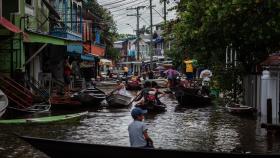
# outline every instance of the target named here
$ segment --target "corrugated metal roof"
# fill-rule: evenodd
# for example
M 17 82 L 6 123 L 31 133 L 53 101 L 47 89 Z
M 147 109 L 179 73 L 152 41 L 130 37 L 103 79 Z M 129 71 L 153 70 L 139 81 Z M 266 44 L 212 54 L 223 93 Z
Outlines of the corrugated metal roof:
M 275 54 L 270 56 L 268 58 L 262 62 L 261 61 L 261 65 L 266 66 L 280 66 L 280 54 Z

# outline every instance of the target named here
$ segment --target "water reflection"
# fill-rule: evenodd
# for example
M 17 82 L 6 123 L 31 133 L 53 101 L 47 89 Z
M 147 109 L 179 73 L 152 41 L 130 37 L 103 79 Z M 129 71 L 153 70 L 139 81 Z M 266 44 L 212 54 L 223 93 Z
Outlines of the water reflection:
M 216 106 L 211 106 L 200 108 L 189 108 L 178 106 L 176 100 L 166 97 L 161 99 L 167 106 L 167 111 L 162 113 L 154 114 L 148 114 L 145 119 L 149 129 L 149 134 L 154 141 L 154 145 L 159 148 L 170 149 L 205 151 L 244 152 L 262 153 L 269 152 L 280 152 L 280 140 L 277 136 L 267 137 L 266 132 L 259 127 L 259 123 L 255 119 L 238 117 L 226 113 L 223 108 Z M 14 126 L 0 126 L 0 155 L 4 157 L 20 157 L 24 158 L 35 157 L 47 157 L 10 133 L 14 132 L 24 135 L 27 135 L 76 141 L 90 143 L 107 144 L 114 145 L 129 146 L 129 140 L 127 128 L 132 119 L 130 115 L 130 108 L 114 109 L 107 108 L 105 105 L 98 108 L 89 109 L 89 115 L 78 123 L 42 125 L 36 125 L 32 126 L 28 125 Z M 52 111 L 52 115 L 62 113 L 67 113 L 67 111 Z M 71 113 L 76 112 L 71 110 Z

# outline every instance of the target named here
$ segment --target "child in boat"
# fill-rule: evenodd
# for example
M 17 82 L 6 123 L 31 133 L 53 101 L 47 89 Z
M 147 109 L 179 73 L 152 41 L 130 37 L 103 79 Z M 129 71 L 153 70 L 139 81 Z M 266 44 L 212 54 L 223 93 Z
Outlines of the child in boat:
M 131 147 L 138 147 L 149 148 L 153 148 L 153 142 L 151 138 L 149 136 L 147 130 L 148 132 L 148 129 L 145 123 L 141 121 L 145 120 L 144 119 L 144 114 L 148 112 L 147 111 L 137 107 L 135 108 L 133 108 L 131 112 L 131 116 L 134 118 L 133 122 L 129 124 L 128 128 L 130 144 Z

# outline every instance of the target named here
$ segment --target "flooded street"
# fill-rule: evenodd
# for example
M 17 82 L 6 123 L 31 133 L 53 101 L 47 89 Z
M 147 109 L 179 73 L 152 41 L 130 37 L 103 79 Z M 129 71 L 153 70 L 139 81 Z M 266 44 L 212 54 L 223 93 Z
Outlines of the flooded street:
M 246 118 L 229 114 L 221 107 L 215 105 L 202 108 L 192 109 L 178 106 L 176 100 L 167 97 L 161 99 L 167 106 L 167 111 L 162 113 L 152 115 L 148 114 L 145 119 L 149 129 L 149 134 L 153 140 L 156 148 L 201 151 L 245 152 L 259 153 L 276 152 L 280 153 L 280 139 L 275 137 L 268 137 L 265 130 L 260 128 L 260 123 L 253 118 Z M 78 123 L 59 123 L 47 125 L 26 125 L 0 126 L 0 157 L 7 157 L 11 158 L 16 157 L 26 158 L 35 157 L 48 157 L 21 140 L 15 137 L 12 133 L 24 135 L 35 136 L 83 142 L 87 143 L 108 144 L 112 145 L 129 146 L 129 140 L 127 128 L 132 119 L 130 115 L 130 108 L 116 109 L 109 109 L 106 107 L 101 107 L 97 109 L 90 109 L 87 117 L 83 119 Z M 67 113 L 73 113 L 78 111 L 67 111 Z M 56 111 L 53 114 L 61 113 Z

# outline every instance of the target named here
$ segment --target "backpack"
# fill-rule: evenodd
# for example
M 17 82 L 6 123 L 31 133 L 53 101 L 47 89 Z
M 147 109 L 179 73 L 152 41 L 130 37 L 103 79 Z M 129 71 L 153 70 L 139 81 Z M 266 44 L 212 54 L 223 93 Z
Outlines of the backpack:
M 156 96 L 154 92 L 152 91 L 148 91 L 147 96 L 146 94 L 145 100 L 151 102 L 156 100 Z

